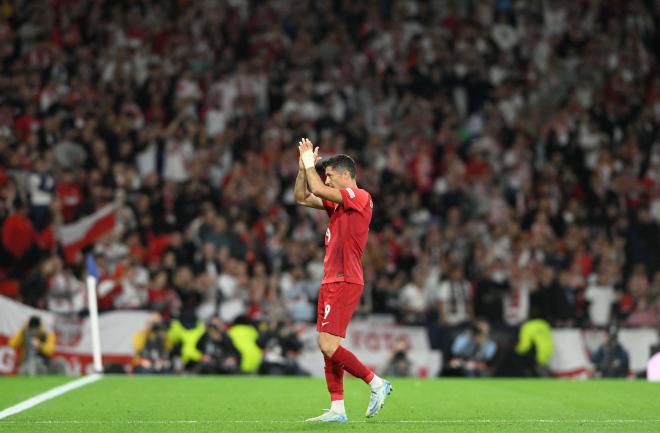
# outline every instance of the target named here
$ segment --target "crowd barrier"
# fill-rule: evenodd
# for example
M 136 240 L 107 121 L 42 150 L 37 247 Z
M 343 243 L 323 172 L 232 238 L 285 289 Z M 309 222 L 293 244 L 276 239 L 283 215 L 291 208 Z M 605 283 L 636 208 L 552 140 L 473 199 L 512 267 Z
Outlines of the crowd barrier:
M 0 374 L 7 375 L 15 373 L 17 366 L 16 352 L 8 344 L 9 340 L 27 321 L 31 315 L 38 315 L 46 327 L 56 331 L 58 343 L 55 356 L 66 360 L 69 373 L 78 374 L 91 370 L 91 336 L 88 320 L 35 309 L 0 295 Z M 408 349 L 408 356 L 412 363 L 412 374 L 418 377 L 432 377 L 437 375 L 442 365 L 442 357 L 440 352 L 431 348 L 426 328 L 363 320 L 354 320 L 349 327 L 347 338 L 343 344 L 364 361 L 366 365 L 380 372 L 384 371 L 392 354 L 393 346 L 396 341 L 404 341 Z M 605 333 L 599 330 L 563 329 L 553 329 L 555 350 L 549 366 L 555 375 L 569 377 L 590 376 L 594 370 L 588 355 L 604 341 Z M 145 311 L 109 311 L 100 315 L 99 324 L 104 363 L 130 364 L 134 355 L 131 337 L 145 326 L 149 313 Z M 636 373 L 643 371 L 650 356 L 650 347 L 660 341 L 657 330 L 648 328 L 620 329 L 619 339 L 630 356 L 630 369 Z M 317 347 L 315 325 L 306 325 L 300 336 L 304 344 L 299 360 L 301 366 L 315 376 L 323 376 L 323 362 Z

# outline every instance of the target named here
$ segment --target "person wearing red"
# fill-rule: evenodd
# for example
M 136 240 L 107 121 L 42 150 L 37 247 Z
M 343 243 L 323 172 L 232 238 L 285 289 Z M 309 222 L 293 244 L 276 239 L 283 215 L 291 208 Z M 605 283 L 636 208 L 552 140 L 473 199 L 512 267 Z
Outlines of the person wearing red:
M 17 210 L 6 218 L 2 227 L 2 243 L 6 249 L 14 259 L 19 260 L 25 256 L 35 243 L 37 239 L 37 234 L 30 219 L 27 217 L 27 208 L 21 205 Z
M 316 170 L 316 164 L 320 159 L 310 140 L 305 138 L 299 142 L 299 170 L 294 189 L 296 202 L 301 205 L 326 211 L 330 219 L 325 236 L 324 274 L 319 293 L 317 308 L 317 329 L 319 333 L 319 347 L 324 357 L 326 382 L 331 401 L 331 408 L 322 415 L 306 420 L 310 422 L 347 422 L 344 404 L 343 377 L 345 371 L 362 380 L 370 386 L 371 394 L 366 416 L 371 417 L 378 413 L 392 389 L 391 383 L 379 377 L 362 363 L 353 353 L 340 345 L 340 339 L 346 337 L 346 330 L 363 291 L 364 283 L 361 260 L 367 240 L 374 204 L 368 192 L 357 187 L 355 176 L 356 164 L 348 155 L 335 155 L 323 163 L 326 178 L 323 182 Z

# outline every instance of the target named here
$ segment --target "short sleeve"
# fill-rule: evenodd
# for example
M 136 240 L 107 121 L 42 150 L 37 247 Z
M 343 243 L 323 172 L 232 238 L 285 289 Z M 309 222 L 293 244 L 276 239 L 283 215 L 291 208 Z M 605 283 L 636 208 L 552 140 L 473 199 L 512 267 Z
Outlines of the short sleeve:
M 337 204 L 333 202 L 325 199 L 322 199 L 322 202 L 325 209 L 328 215 L 328 216 L 332 216 L 332 215 L 334 212 L 336 205 Z
M 343 205 L 345 209 L 351 209 L 360 211 L 370 202 L 370 198 L 368 193 L 364 190 L 355 188 L 347 187 L 349 188 L 340 189 L 343 201 Z

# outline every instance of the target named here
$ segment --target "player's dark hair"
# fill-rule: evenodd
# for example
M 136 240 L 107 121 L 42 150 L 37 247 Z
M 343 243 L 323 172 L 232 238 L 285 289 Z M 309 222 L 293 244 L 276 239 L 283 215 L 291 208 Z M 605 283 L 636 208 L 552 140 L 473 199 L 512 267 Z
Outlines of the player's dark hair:
M 343 154 L 338 154 L 322 162 L 322 168 L 330 167 L 334 170 L 339 171 L 348 171 L 351 177 L 351 178 L 355 179 L 356 171 L 356 165 L 354 161 L 350 156 Z

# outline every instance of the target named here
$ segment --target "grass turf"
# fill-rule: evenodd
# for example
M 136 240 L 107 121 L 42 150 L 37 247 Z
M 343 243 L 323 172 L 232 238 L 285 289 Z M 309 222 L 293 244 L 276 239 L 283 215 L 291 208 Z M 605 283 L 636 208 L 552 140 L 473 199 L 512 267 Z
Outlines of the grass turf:
M 394 391 L 380 414 L 365 422 L 364 413 L 368 399 L 368 387 L 358 380 L 346 379 L 345 393 L 349 424 L 303 424 L 305 418 L 315 416 L 329 406 L 324 382 L 320 379 L 302 378 L 226 377 L 132 377 L 110 376 L 0 421 L 0 431 L 7 432 L 202 432 L 316 432 L 324 431 L 377 432 L 618 432 L 660 432 L 660 385 L 637 381 L 496 380 L 429 380 L 397 379 L 393 381 Z M 0 380 L 3 409 L 32 393 L 41 392 L 63 378 L 13 378 Z
M 64 383 L 71 381 L 71 377 L 59 376 L 23 377 L 6 377 L 0 376 L 0 410 L 10 407 L 38 394 L 49 390 Z

